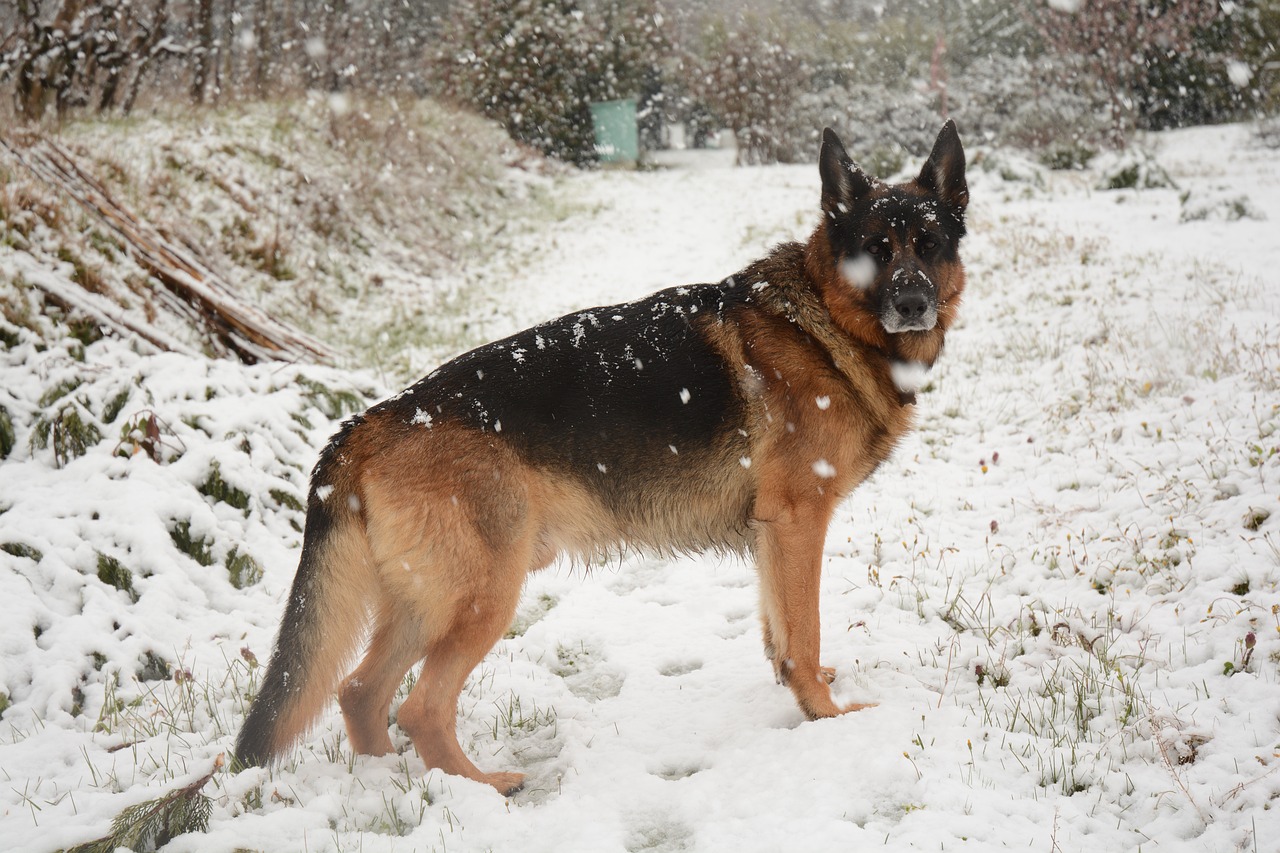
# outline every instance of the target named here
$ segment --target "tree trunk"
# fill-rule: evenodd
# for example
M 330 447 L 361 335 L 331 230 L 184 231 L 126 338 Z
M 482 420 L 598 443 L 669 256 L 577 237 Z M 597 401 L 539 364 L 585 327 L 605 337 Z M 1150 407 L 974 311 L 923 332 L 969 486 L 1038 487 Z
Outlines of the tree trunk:
M 255 95 L 262 97 L 266 92 L 270 71 L 271 46 L 270 9 L 270 0 L 256 0 L 254 16 L 254 71 L 253 84 Z
M 156 12 L 149 29 L 139 25 L 140 32 L 130 47 L 130 52 L 138 58 L 135 64 L 134 72 L 124 101 L 121 107 L 123 113 L 127 115 L 131 112 L 146 74 L 157 53 L 157 48 L 166 32 L 169 0 L 157 0 Z
M 198 104 L 203 103 L 210 74 L 214 61 L 214 37 L 213 0 L 198 0 L 196 7 L 195 33 L 197 42 L 194 54 L 193 79 L 191 92 L 193 100 Z

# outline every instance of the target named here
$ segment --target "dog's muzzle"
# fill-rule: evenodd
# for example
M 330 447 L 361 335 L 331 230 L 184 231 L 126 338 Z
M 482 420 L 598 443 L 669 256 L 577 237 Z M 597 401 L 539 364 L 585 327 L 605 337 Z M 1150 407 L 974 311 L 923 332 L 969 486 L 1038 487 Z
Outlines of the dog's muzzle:
M 890 333 L 909 331 L 927 331 L 933 329 L 937 322 L 938 314 L 936 297 L 933 286 L 926 281 L 918 280 L 894 286 L 882 310 L 880 319 L 885 330 Z

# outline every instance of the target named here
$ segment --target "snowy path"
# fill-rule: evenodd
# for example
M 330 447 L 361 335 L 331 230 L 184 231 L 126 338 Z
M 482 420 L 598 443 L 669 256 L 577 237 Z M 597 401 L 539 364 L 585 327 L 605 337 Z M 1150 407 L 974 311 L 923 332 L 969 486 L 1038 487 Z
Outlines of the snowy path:
M 166 850 L 774 851 L 779 850 L 1262 850 L 1280 836 L 1280 585 L 1280 243 L 1280 177 L 1273 153 L 1254 148 L 1245 130 L 1227 127 L 1163 136 L 1159 160 L 1185 190 L 1095 191 L 1086 175 L 1038 174 L 996 154 L 971 172 L 970 296 L 920 408 L 919 429 L 841 510 L 827 543 L 822 604 L 824 661 L 837 667 L 836 699 L 879 702 L 879 708 L 808 724 L 761 655 L 753 569 L 737 560 L 633 558 L 584 573 L 552 569 L 531 579 L 514 629 L 477 671 L 464 694 L 459 734 L 482 768 L 526 771 L 529 787 L 509 803 L 482 785 L 423 771 L 405 736 L 392 729 L 401 755 L 351 760 L 335 707 L 284 768 L 219 777 L 210 833 L 177 839 Z M 265 580 L 241 592 L 209 579 L 199 596 L 183 597 L 175 568 L 140 580 L 141 603 L 156 609 L 153 645 L 175 650 L 209 683 L 186 724 L 100 733 L 45 694 L 16 694 L 0 756 L 6 779 L 0 835 L 38 851 L 99 835 L 119 809 L 200 772 L 231 743 L 239 707 L 233 691 L 219 686 L 243 645 L 265 656 L 297 553 L 288 513 L 261 513 L 193 516 L 214 533 L 247 541 L 265 567 Z M 494 335 L 574 309 L 729 274 L 780 240 L 803 237 L 817 220 L 816 167 L 575 175 L 560 186 L 573 212 L 544 236 L 518 235 L 492 266 L 511 279 Z M 211 436 L 258 424 L 264 451 L 303 467 L 330 424 L 313 422 L 301 440 L 289 417 L 297 395 L 257 372 L 187 375 L 177 365 L 151 365 L 157 377 L 261 398 L 247 414 L 194 397 Z M 26 524 L 47 555 L 33 566 L 55 587 L 76 562 L 73 532 L 38 523 L 37 506 L 0 483 L 0 532 Z M 6 648 L 30 670 L 51 660 L 73 668 L 95 641 L 64 638 L 33 653 L 29 633 L 5 635 Z M 49 505 L 114 463 L 87 456 L 65 476 L 24 468 Z M 226 476 L 268 485 L 218 451 Z M 1241 193 L 1263 218 L 1224 218 Z M 172 513 L 176 494 L 141 505 L 142 513 Z M 1178 221 L 1202 198 L 1211 210 L 1204 220 Z M 137 551 L 161 563 L 160 544 L 138 540 Z M 100 687 L 85 694 L 87 716 L 103 703 Z M 27 607 L 34 594 L 15 584 L 9 596 Z
M 501 319 L 490 330 L 494 338 L 574 310 L 633 299 L 669 286 L 717 281 L 741 268 L 776 243 L 806 237 L 816 223 L 816 167 L 791 167 L 762 170 L 723 168 L 660 169 L 648 172 L 606 171 L 572 175 L 561 180 L 554 191 L 566 216 L 548 229 L 546 225 L 519 232 L 476 279 L 482 282 L 511 281 L 487 294 Z

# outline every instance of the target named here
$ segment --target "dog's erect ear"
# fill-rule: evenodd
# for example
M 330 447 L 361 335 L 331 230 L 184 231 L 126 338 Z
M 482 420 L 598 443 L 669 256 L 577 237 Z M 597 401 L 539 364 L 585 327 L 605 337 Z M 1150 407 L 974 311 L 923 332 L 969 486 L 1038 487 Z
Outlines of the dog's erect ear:
M 865 195 L 871 188 L 874 182 L 850 159 L 837 135 L 830 127 L 824 129 L 819 164 L 822 181 L 822 208 L 829 213 L 847 211 L 857 199 Z
M 967 206 L 969 197 L 965 175 L 965 156 L 954 121 L 948 120 L 940 131 L 932 151 L 915 182 L 922 187 L 935 193 L 945 202 L 961 210 Z

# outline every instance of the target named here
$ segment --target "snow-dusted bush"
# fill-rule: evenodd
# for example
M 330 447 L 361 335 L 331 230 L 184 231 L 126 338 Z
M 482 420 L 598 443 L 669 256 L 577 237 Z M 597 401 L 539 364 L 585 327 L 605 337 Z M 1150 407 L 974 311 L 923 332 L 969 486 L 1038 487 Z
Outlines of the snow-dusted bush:
M 704 32 L 702 50 L 691 87 L 700 101 L 708 107 L 722 125 L 734 131 L 737 138 L 739 164 L 753 164 L 796 160 L 798 155 L 797 134 L 807 133 L 795 108 L 809 81 L 805 63 L 783 35 L 767 21 L 749 15 L 734 23 L 717 22 Z
M 301 529 L 308 468 L 333 419 L 362 408 L 379 391 L 357 385 L 338 371 L 313 366 L 272 364 L 253 367 L 176 353 L 140 354 L 141 343 L 102 336 L 87 345 L 78 339 L 65 313 L 47 311 L 37 318 L 0 318 L 0 369 L 8 378 L 0 394 L 13 440 L 0 477 L 0 549 L 8 577 L 28 586 L 29 598 L 0 631 L 7 653 L 0 670 L 0 692 L 35 704 L 41 716 L 65 711 L 74 719 L 88 703 L 83 698 L 114 686 L 170 679 L 182 653 L 153 639 L 158 622 L 232 613 L 239 603 L 235 593 L 260 583 L 267 563 L 281 563 L 280 540 L 294 538 Z M 69 667 L 30 639 L 44 631 L 53 636 L 83 636 L 82 658 Z M 17 307 L 39 295 L 18 287 L 0 287 L 0 298 Z M 49 497 L 57 484 L 79 490 L 75 502 Z M 214 601 L 196 605 L 181 589 L 200 589 Z M 263 528 L 275 529 L 276 537 L 262 537 Z
M 1106 117 L 1104 107 L 1070 80 L 1068 69 L 1049 55 L 1031 60 L 1027 56 L 994 53 L 975 59 L 948 87 L 950 111 L 966 134 L 994 144 L 1006 144 L 1037 151 L 1045 164 L 1061 168 L 1083 166 L 1099 147 L 1106 128 Z
M 899 171 L 909 160 L 927 155 L 943 121 L 928 95 L 911 89 L 891 89 L 875 84 L 832 84 L 820 91 L 802 96 L 794 106 L 798 125 L 804 129 L 802 134 L 793 134 L 792 147 L 800 152 L 799 160 L 816 159 L 822 127 L 830 126 L 837 131 L 853 159 L 873 174 L 887 177 Z M 968 127 L 962 127 L 962 132 L 969 133 Z
M 1269 148 L 1280 148 L 1280 116 L 1272 116 L 1258 122 L 1255 129 L 1255 136 L 1262 145 Z
M 1229 222 L 1244 219 L 1264 221 L 1268 218 L 1265 212 L 1258 207 L 1247 194 L 1230 192 L 1225 190 L 1185 191 L 1180 196 L 1181 209 L 1180 222 L 1201 221 L 1205 220 Z
M 445 94 L 500 121 L 513 136 L 559 158 L 580 162 L 590 159 L 592 129 L 588 107 L 578 89 L 577 70 L 584 64 L 587 52 L 586 34 L 581 14 L 557 0 L 477 0 L 459 6 L 443 42 L 453 52 L 440 64 Z
M 999 4 L 975 4 L 960 10 L 945 35 L 921 28 L 910 10 L 885 8 L 855 20 L 833 19 L 828 26 L 748 15 L 707 27 L 697 45 L 696 74 L 688 88 L 722 123 L 737 132 L 747 162 L 808 161 L 816 155 L 823 126 L 833 126 L 864 165 L 881 174 L 893 173 L 909 159 L 926 155 L 943 120 L 954 117 L 966 139 L 1035 149 L 1047 165 L 1082 166 L 1099 148 L 1107 128 L 1106 104 L 1098 98 L 1087 74 L 1051 54 L 1036 53 L 1027 21 Z
M 1100 174 L 1095 187 L 1100 190 L 1176 188 L 1176 185 L 1168 173 L 1149 152 L 1135 147 L 1122 152 L 1110 153 L 1095 164 Z
M 606 0 L 581 4 L 568 0 L 469 0 L 458 5 L 447 27 L 437 65 L 444 94 L 501 122 L 512 136 L 558 158 L 579 164 L 596 159 L 589 103 L 638 96 L 646 86 L 646 79 L 668 50 L 662 17 L 651 0 Z
M 1144 129 L 1161 129 L 1228 122 L 1255 116 L 1259 110 L 1266 107 L 1269 96 L 1275 106 L 1275 92 L 1268 92 L 1266 83 L 1276 81 L 1274 71 L 1270 71 L 1275 42 L 1280 33 L 1280 10 L 1272 3 L 1222 3 L 1216 15 L 1196 31 L 1184 50 L 1163 43 L 1146 51 L 1141 60 L 1147 72 L 1136 88 L 1137 126 Z
M 1187 91 L 1197 78 L 1196 68 L 1214 61 L 1206 36 L 1227 17 L 1236 4 L 1221 4 L 1215 0 L 1184 0 L 1178 3 L 1152 4 L 1135 0 L 1075 0 L 1069 3 L 1033 3 L 1026 6 L 1028 18 L 1051 53 L 1073 71 L 1072 80 L 1094 89 L 1107 105 L 1110 117 L 1110 141 L 1114 147 L 1124 147 L 1132 130 Z

